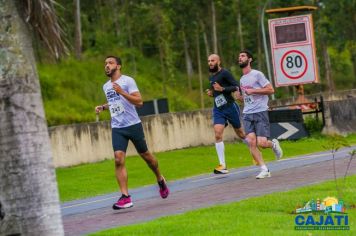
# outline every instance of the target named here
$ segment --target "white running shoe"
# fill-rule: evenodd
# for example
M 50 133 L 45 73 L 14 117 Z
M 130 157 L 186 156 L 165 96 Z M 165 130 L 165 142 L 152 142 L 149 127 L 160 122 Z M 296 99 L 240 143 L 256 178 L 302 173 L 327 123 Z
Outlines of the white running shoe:
M 272 142 L 272 149 L 275 155 L 277 160 L 281 159 L 283 156 L 283 152 L 281 148 L 278 140 L 277 139 L 273 139 Z
M 271 177 L 271 174 L 268 169 L 267 171 L 263 170 L 262 170 L 256 177 L 256 179 L 262 179 L 267 177 Z

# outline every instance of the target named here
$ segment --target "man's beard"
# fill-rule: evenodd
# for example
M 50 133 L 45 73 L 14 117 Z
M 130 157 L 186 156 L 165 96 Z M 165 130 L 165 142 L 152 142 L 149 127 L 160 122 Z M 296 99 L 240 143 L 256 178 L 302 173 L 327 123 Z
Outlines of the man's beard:
M 218 71 L 219 69 L 218 65 L 216 65 L 212 68 L 209 67 L 209 72 L 214 73 Z
M 112 77 L 112 75 L 116 72 L 116 68 L 113 68 L 115 69 L 111 69 L 110 71 L 106 71 L 105 69 L 105 73 L 108 77 Z
M 239 63 L 239 67 L 242 68 L 244 68 L 249 65 L 247 64 L 250 62 L 246 61 L 244 62 Z

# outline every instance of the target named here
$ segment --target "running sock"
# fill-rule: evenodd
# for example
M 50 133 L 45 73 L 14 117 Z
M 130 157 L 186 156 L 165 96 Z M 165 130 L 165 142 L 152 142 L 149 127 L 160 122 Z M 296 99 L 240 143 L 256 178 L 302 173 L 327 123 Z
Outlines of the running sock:
M 219 160 L 220 164 L 226 166 L 225 162 L 224 147 L 224 142 L 222 141 L 218 143 L 215 143 L 216 150 Z
M 263 165 L 260 167 L 262 171 L 269 171 L 266 165 Z

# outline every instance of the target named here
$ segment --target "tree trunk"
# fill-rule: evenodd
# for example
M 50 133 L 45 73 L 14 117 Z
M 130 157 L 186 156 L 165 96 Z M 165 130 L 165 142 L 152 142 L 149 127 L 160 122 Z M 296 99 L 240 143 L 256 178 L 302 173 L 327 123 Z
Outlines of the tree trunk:
M 240 8 L 240 4 L 239 0 L 237 0 L 237 18 L 238 32 L 240 44 L 240 50 L 243 50 L 244 48 L 243 36 L 242 31 L 241 15 Z
M 82 48 L 82 40 L 81 27 L 80 8 L 80 0 L 74 0 L 74 10 L 75 28 L 75 54 L 77 59 L 79 59 L 81 58 Z
M 21 5 L 20 1 L 0 0 L 0 28 L 1 32 L 0 43 L 1 47 L 0 68 L 0 178 L 0 216 L 0 235 L 64 235 L 63 230 L 56 181 L 52 161 L 48 131 L 44 113 L 40 89 L 29 31 L 26 27 L 15 6 Z
M 184 31 L 182 32 L 183 36 L 184 46 L 184 50 L 186 69 L 188 81 L 188 88 L 190 92 L 192 89 L 192 75 L 193 73 L 192 62 L 191 58 L 189 54 L 189 48 L 188 41 L 187 41 L 185 32 Z
M 198 69 L 199 81 L 200 97 L 201 109 L 203 109 L 205 108 L 204 99 L 203 82 L 202 75 L 201 64 L 200 49 L 199 34 L 199 30 L 197 30 L 196 35 L 196 39 L 197 57 L 197 61 Z
M 164 46 L 162 40 L 161 41 L 162 37 L 160 27 L 158 27 L 158 31 L 159 47 L 159 52 L 161 68 L 162 84 L 163 87 L 162 88 L 164 97 L 168 96 L 167 95 L 167 77 L 165 68 L 164 57 Z
M 120 43 L 119 39 L 120 35 L 120 25 L 119 16 L 118 18 L 119 13 L 118 2 L 114 0 L 110 0 L 109 3 L 112 10 L 113 20 L 115 31 L 115 35 L 117 38 L 118 43 Z
M 216 16 L 214 0 L 211 0 L 212 16 L 212 20 L 213 36 L 213 51 L 214 49 L 213 53 L 218 54 L 218 46 L 217 39 L 216 22 Z
M 207 35 L 205 28 L 205 27 L 204 23 L 200 20 L 199 19 L 200 24 L 203 34 L 203 38 L 205 46 L 206 56 L 206 58 L 208 58 L 210 54 L 210 49 L 208 40 Z
M 257 27 L 256 31 L 257 31 L 257 65 L 258 70 L 262 71 L 262 64 L 263 66 L 262 59 L 262 46 L 261 41 L 262 43 L 261 36 L 261 32 L 260 30 L 261 26 L 260 21 L 261 23 L 261 14 L 258 14 Z M 258 7 L 257 12 L 261 12 L 262 8 L 261 4 L 258 4 Z M 271 78 L 267 78 L 271 81 L 273 79 Z
M 355 48 L 352 52 L 351 50 L 351 59 L 353 66 L 354 78 L 356 78 L 356 52 L 353 52 L 356 50 Z M 353 86 L 355 89 L 356 85 L 356 79 L 354 79 Z
M 125 5 L 124 10 L 125 8 L 126 21 L 127 31 L 129 44 L 129 48 L 132 49 L 134 48 L 133 42 L 133 38 L 131 26 L 131 20 L 129 10 L 129 1 L 125 1 Z M 133 71 L 134 77 L 137 73 L 137 71 L 136 58 L 134 52 L 131 55 L 133 67 Z
M 330 57 L 327 51 L 327 46 L 326 42 L 323 42 L 321 48 L 322 46 L 322 51 L 324 60 L 325 70 L 325 78 L 330 92 L 334 92 L 335 91 L 335 87 L 334 83 L 332 79 L 331 70 L 332 72 Z

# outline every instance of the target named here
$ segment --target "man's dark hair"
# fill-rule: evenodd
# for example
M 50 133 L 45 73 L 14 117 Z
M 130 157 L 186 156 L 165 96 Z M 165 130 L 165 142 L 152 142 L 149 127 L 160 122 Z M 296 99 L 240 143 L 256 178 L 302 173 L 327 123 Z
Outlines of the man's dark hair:
M 110 55 L 106 57 L 105 60 L 109 58 L 114 58 L 116 62 L 118 65 L 122 65 L 121 59 L 119 57 L 115 56 L 112 56 Z
M 247 49 L 243 49 L 245 50 L 240 51 L 240 55 L 242 53 L 246 53 L 247 57 L 252 59 L 251 62 L 251 64 L 254 60 L 252 53 Z

